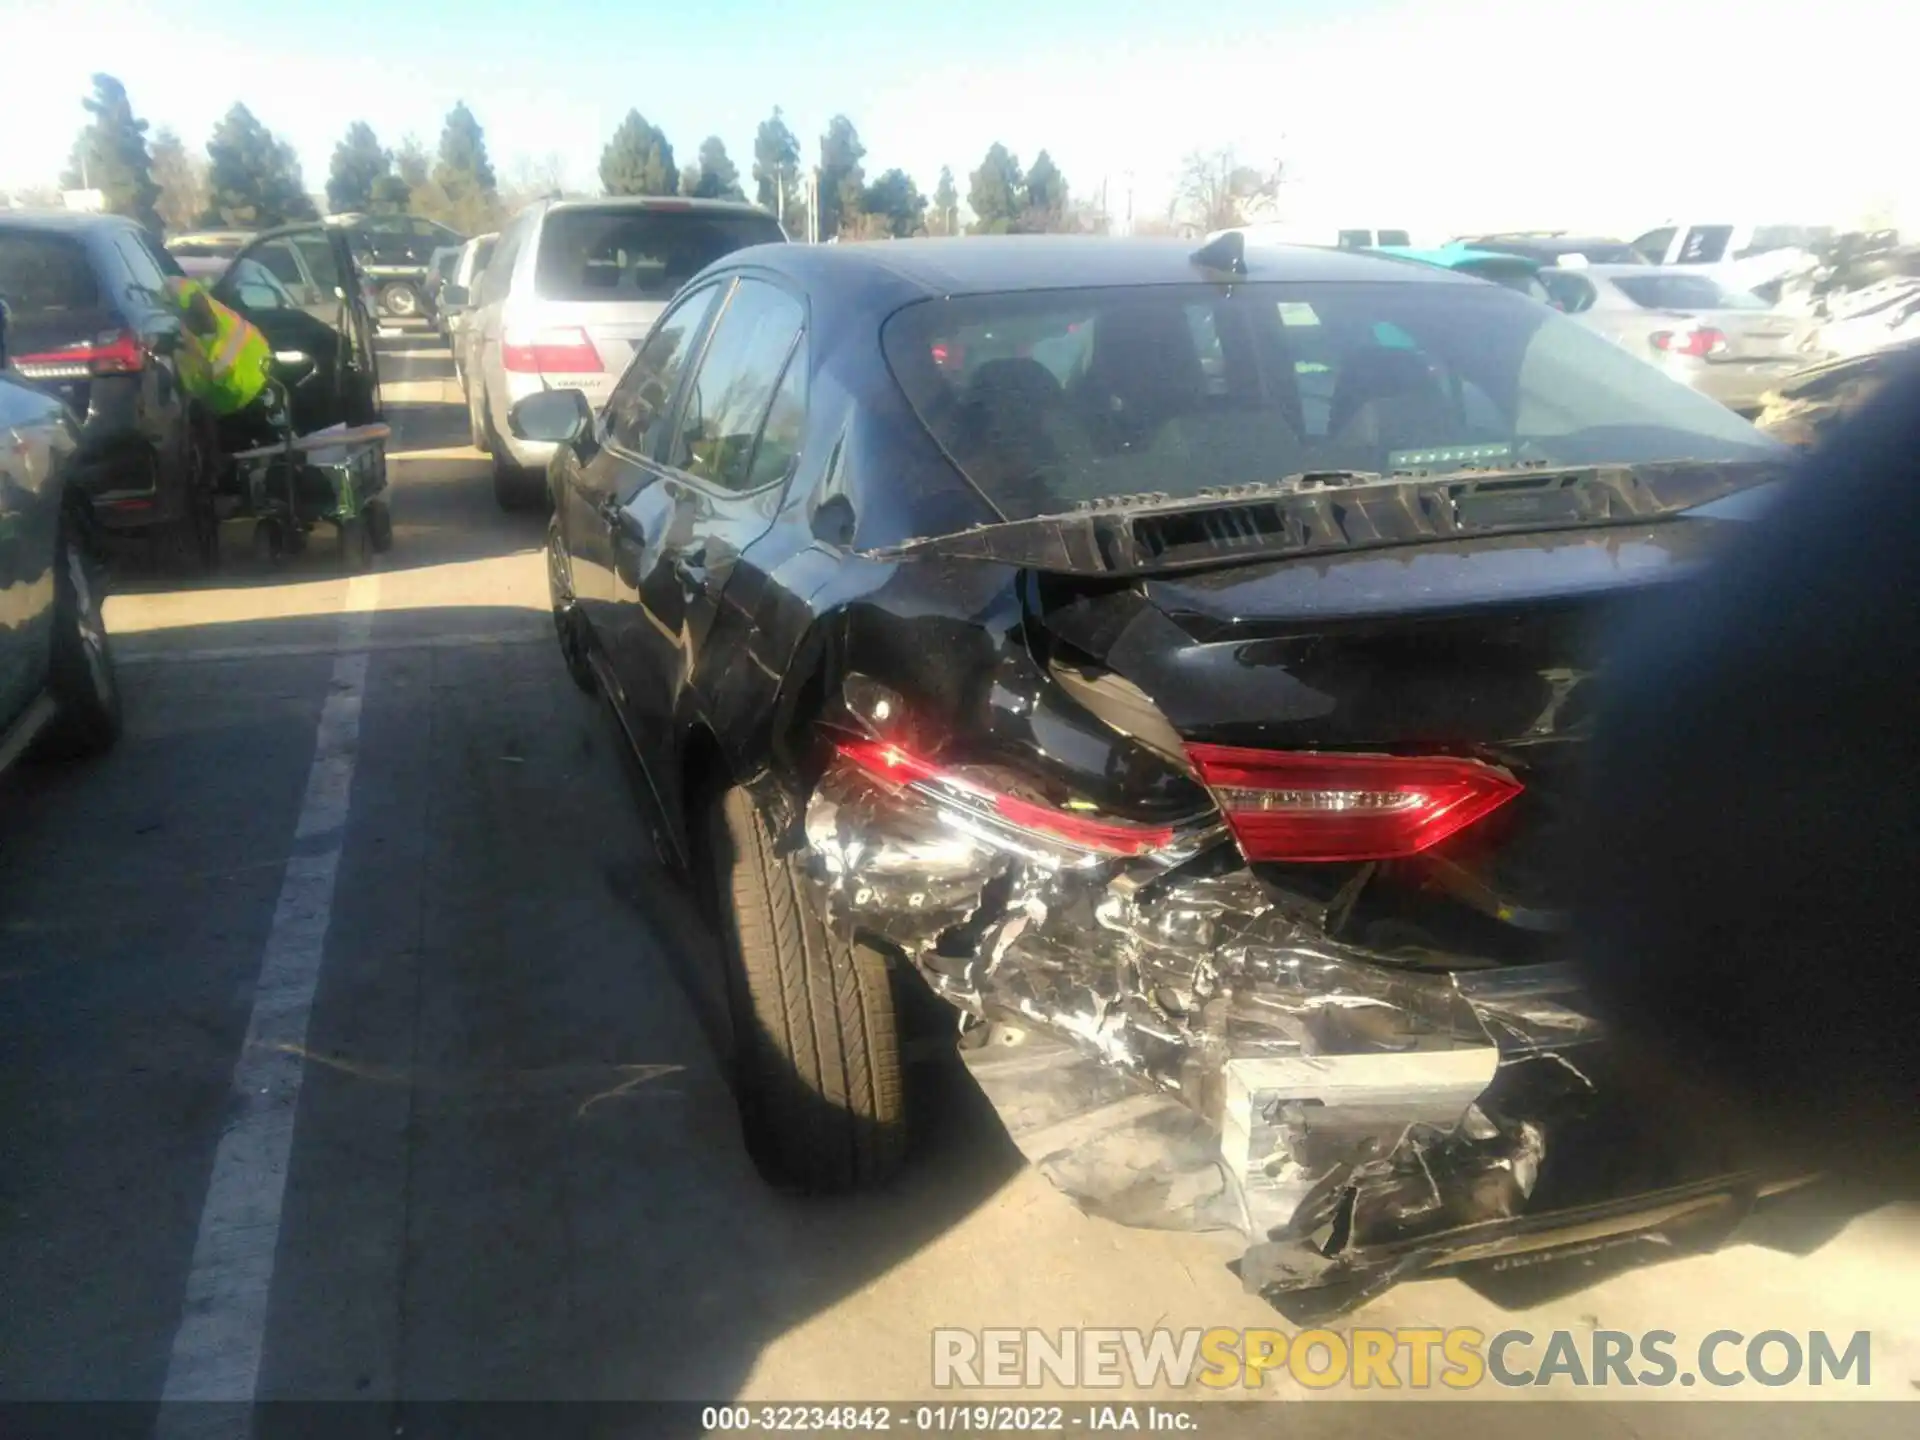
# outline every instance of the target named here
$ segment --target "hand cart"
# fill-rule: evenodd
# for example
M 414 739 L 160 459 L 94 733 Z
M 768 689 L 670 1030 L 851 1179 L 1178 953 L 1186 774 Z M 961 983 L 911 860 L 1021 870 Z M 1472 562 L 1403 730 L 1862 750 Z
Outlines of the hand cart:
M 278 441 L 232 452 L 221 518 L 254 518 L 253 546 L 256 556 L 272 563 L 304 550 L 311 532 L 324 521 L 337 529 L 341 566 L 352 571 L 368 569 L 372 554 L 392 548 L 392 519 L 386 498 L 386 443 L 391 433 L 388 424 L 335 425 L 301 436 L 294 436 L 284 403 L 270 407 L 273 421 L 283 434 Z

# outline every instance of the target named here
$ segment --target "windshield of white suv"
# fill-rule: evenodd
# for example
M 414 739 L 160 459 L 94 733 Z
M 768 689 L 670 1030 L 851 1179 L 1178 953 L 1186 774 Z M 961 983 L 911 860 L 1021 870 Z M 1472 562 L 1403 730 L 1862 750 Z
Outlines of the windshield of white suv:
M 1375 283 L 1191 285 L 985 295 L 916 303 L 890 318 L 882 335 L 887 358 L 917 414 L 961 469 L 1011 519 L 1122 495 L 1159 491 L 1175 496 L 1314 470 L 1445 472 L 1512 465 L 1767 459 L 1779 450 L 1741 419 L 1600 336 L 1517 293 L 1489 285 Z
M 571 302 L 669 299 L 685 282 L 711 262 L 746 246 L 783 241 L 783 234 L 773 217 L 744 210 L 736 212 L 625 206 L 601 208 L 573 207 L 553 210 L 542 225 L 535 289 L 541 299 Z

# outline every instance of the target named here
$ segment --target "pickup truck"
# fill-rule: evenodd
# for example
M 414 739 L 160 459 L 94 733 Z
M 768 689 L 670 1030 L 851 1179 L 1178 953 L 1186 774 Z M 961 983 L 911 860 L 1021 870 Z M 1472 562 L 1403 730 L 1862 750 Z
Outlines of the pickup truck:
M 347 229 L 360 270 L 372 283 L 380 312 L 396 319 L 416 318 L 426 314 L 426 286 L 429 263 L 435 249 L 464 244 L 466 237 L 439 223 L 416 216 L 344 214 L 328 217 L 327 223 Z

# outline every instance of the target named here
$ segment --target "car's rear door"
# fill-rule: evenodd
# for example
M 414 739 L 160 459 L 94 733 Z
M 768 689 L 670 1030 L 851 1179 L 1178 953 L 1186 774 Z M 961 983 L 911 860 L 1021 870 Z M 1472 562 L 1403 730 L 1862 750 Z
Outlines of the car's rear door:
M 798 456 L 807 403 L 806 307 L 800 298 L 769 278 L 749 274 L 738 281 L 712 326 L 690 378 L 680 389 L 665 451 L 656 458 L 657 480 L 641 487 L 625 506 L 615 536 L 614 609 L 638 614 L 622 627 L 621 684 L 656 742 L 656 752 L 670 754 L 684 697 L 726 588 L 744 551 L 769 530 Z M 656 781 L 668 806 L 678 806 L 676 768 L 670 764 Z
M 629 708 L 620 677 L 633 671 L 615 658 L 633 642 L 625 630 L 641 618 L 632 606 L 615 608 L 616 593 L 634 594 L 633 575 L 616 582 L 615 565 L 635 565 L 635 537 L 626 530 L 637 522 L 623 512 L 643 489 L 658 483 L 661 473 L 653 458 L 664 450 L 670 432 L 672 403 L 698 350 L 707 326 L 731 282 L 719 279 L 681 296 L 662 319 L 622 377 L 600 420 L 602 447 L 586 461 L 569 469 L 569 483 L 557 499 L 575 599 L 614 666 L 616 699 L 625 715 Z

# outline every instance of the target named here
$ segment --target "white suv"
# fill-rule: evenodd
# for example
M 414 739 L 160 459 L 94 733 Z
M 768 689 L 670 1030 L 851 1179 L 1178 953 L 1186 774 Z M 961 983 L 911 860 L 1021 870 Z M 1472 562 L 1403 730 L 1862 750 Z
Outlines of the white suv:
M 469 342 L 467 384 L 474 437 L 492 456 L 496 500 L 507 510 L 538 504 L 546 498 L 545 470 L 554 446 L 512 437 L 506 417 L 514 402 L 545 389 L 578 388 L 599 408 L 654 322 L 683 284 L 716 259 L 748 246 L 787 239 L 773 215 L 756 206 L 738 202 L 667 197 L 614 197 L 594 200 L 537 202 L 504 227 L 463 319 Z

